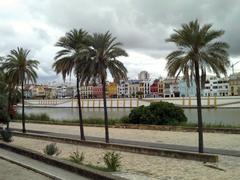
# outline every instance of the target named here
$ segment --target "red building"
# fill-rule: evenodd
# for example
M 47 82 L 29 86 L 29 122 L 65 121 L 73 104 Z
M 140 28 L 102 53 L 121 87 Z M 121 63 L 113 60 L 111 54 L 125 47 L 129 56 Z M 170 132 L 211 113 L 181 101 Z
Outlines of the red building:
M 93 86 L 92 90 L 93 94 L 92 93 L 93 97 L 94 98 L 103 98 L 103 94 L 102 96 L 103 90 L 102 85 L 97 85 L 99 86 Z
M 159 96 L 158 91 L 158 84 L 159 80 L 155 80 L 151 86 L 150 87 L 150 91 L 152 96 L 154 97 L 158 97 Z

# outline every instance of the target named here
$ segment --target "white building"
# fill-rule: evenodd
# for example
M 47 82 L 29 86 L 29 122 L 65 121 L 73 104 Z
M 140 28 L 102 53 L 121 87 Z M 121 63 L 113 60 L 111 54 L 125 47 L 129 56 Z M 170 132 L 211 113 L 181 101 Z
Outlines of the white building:
M 229 87 L 228 78 L 218 78 L 214 76 L 209 76 L 211 77 L 207 77 L 205 84 L 205 89 L 203 89 L 202 94 L 204 96 L 228 96 Z
M 141 71 L 138 75 L 138 79 L 141 81 L 148 81 L 150 78 L 150 74 L 146 71 Z
M 117 88 L 117 96 L 120 97 L 129 97 L 130 96 L 129 91 L 129 82 L 124 80 L 120 80 L 120 81 Z
M 179 97 L 180 93 L 179 86 L 179 80 L 173 77 L 167 77 L 169 78 L 165 78 L 163 81 L 164 85 L 163 93 L 164 97 Z
M 92 98 L 93 94 L 93 86 L 81 86 L 80 89 L 80 93 L 82 98 Z

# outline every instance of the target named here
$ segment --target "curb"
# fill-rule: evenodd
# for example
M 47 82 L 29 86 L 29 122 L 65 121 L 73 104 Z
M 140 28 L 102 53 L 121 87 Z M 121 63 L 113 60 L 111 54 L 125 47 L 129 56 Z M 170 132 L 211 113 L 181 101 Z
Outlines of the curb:
M 48 164 L 61 168 L 66 170 L 80 175 L 90 179 L 99 180 L 99 179 L 104 180 L 127 180 L 124 178 L 118 177 L 106 172 L 104 172 L 97 170 L 89 168 L 83 165 L 79 165 L 77 164 L 53 157 L 48 156 L 32 150 L 17 146 L 4 143 L 0 143 L 0 148 L 2 148 L 31 158 Z
M 123 151 L 133 153 L 143 154 L 147 155 L 160 156 L 174 158 L 180 159 L 193 160 L 205 162 L 218 162 L 218 157 L 219 156 L 210 154 L 204 153 L 200 153 L 183 151 L 177 150 L 171 150 L 156 148 L 145 147 L 139 146 L 128 145 L 112 143 L 107 143 L 92 141 L 83 141 L 76 139 L 68 138 L 64 138 L 60 137 L 43 135 L 31 133 L 25 133 L 25 134 L 13 131 L 12 133 L 17 136 L 31 138 L 47 140 L 60 142 L 77 145 L 82 145 L 97 148 L 111 149 L 112 150 Z

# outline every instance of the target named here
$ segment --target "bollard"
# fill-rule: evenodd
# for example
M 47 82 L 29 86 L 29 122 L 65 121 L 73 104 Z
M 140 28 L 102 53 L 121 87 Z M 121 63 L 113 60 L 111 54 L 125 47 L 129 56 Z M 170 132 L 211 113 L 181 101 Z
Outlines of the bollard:
M 214 108 L 217 108 L 217 98 L 218 97 L 214 96 Z
M 189 95 L 189 106 L 191 106 L 191 97 Z
M 89 109 L 89 99 L 87 99 L 87 106 Z
M 98 102 L 98 106 L 100 109 L 100 99 Z
M 208 96 L 208 98 L 207 103 L 209 107 L 210 105 L 210 96 Z
M 95 106 L 95 99 L 92 99 L 93 105 L 93 109 Z
M 132 108 L 132 98 L 130 98 L 130 108 Z
M 182 103 L 183 107 L 185 104 L 185 98 L 183 96 Z
M 119 108 L 119 99 L 117 97 L 117 108 Z
M 123 108 L 125 108 L 125 97 L 123 100 Z

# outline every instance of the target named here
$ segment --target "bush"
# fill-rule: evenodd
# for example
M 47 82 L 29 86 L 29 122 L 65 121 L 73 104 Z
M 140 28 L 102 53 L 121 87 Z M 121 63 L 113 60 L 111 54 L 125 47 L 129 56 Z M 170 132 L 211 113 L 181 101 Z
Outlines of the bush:
M 104 162 L 108 169 L 112 171 L 116 171 L 120 168 L 121 164 L 121 159 L 120 161 L 121 157 L 120 154 L 115 152 L 108 152 L 104 155 L 103 160 L 104 158 Z
M 136 124 L 145 124 L 164 125 L 176 125 L 187 121 L 187 117 L 186 117 L 182 108 L 178 107 L 171 103 L 165 102 L 159 102 L 155 103 L 151 103 L 150 106 L 141 106 L 136 108 L 132 110 L 131 111 L 129 115 L 129 123 Z
M 81 154 L 77 149 L 75 152 L 71 153 L 71 155 L 69 157 L 70 161 L 75 162 L 73 163 L 81 164 L 85 157 L 84 158 L 84 153 L 82 152 Z
M 0 133 L 2 138 L 4 142 L 11 142 L 12 140 L 12 134 L 10 130 L 6 129 L 5 130 L 1 130 Z
M 57 147 L 56 143 L 52 143 L 47 145 L 46 146 L 43 150 L 44 154 L 52 156 L 54 155 L 57 156 L 61 153 L 60 149 Z

